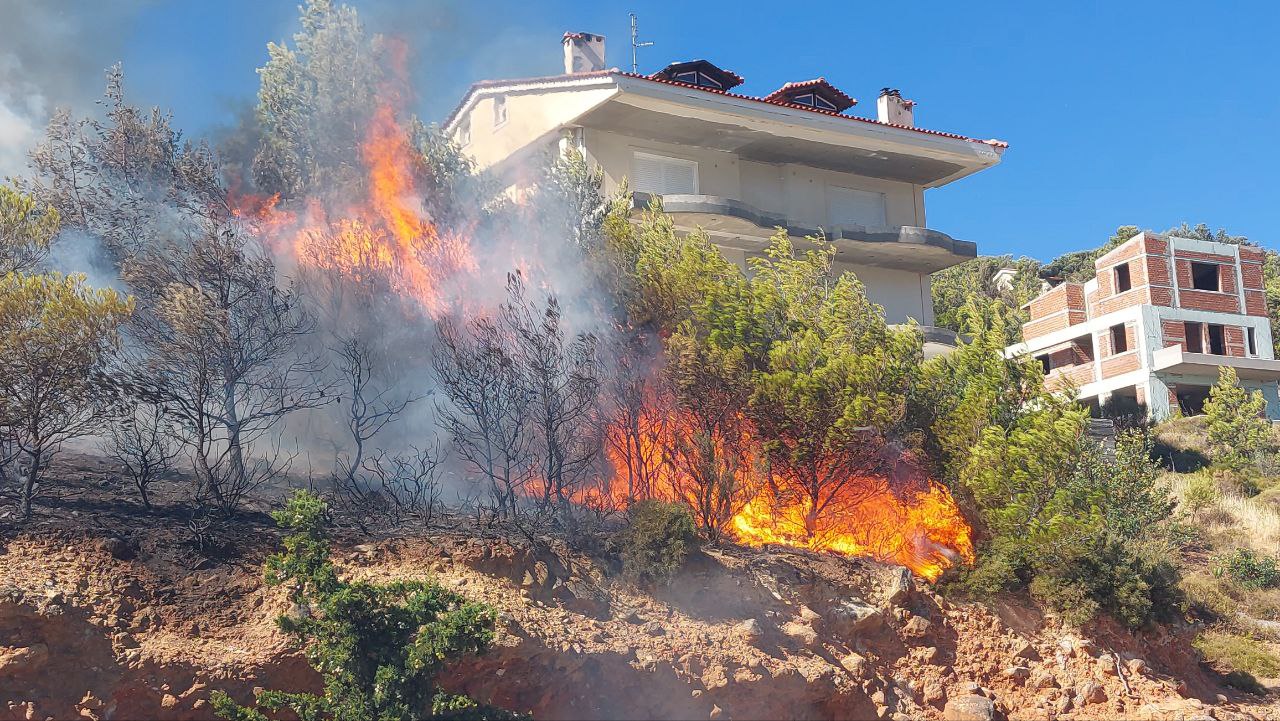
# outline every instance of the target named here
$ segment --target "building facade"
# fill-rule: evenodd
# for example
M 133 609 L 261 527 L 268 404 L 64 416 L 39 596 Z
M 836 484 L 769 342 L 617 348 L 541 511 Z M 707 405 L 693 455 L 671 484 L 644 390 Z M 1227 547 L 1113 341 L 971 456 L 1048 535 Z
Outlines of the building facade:
M 934 328 L 929 274 L 976 256 L 976 245 L 927 227 L 923 193 L 998 164 L 1007 144 L 914 127 L 914 103 L 892 90 L 881 91 L 875 119 L 846 114 L 858 102 L 822 78 L 786 84 L 765 96 L 734 93 L 744 79 L 705 60 L 674 63 L 648 76 L 604 68 L 604 38 L 586 33 L 568 33 L 563 40 L 565 74 L 548 77 L 485 81 L 474 84 L 443 125 L 480 168 L 497 175 L 512 194 L 532 184 L 540 161 L 547 153 L 573 146 L 604 173 L 604 191 L 610 194 L 626 182 L 640 208 L 657 195 L 681 231 L 701 227 L 727 256 L 746 270 L 748 258 L 763 253 L 771 236 L 781 227 L 803 247 L 803 238 L 821 234 L 836 246 L 836 269 L 855 272 L 891 323 L 918 322 L 934 345 L 955 340 L 950 332 Z
M 1062 283 L 1028 303 L 1030 319 L 1023 327 L 1023 342 L 1007 349 L 1010 354 L 1034 356 L 1042 364 L 1050 390 L 1072 389 L 1082 401 L 1096 408 L 1120 398 L 1145 406 L 1150 416 L 1160 420 L 1179 408 L 1184 414 L 1199 414 L 1222 365 L 1234 368 L 1245 388 L 1261 390 L 1267 400 L 1267 414 L 1280 420 L 1280 398 L 1277 394 L 1280 364 L 1275 358 L 1263 284 L 1263 251 L 1252 247 L 1141 233 L 1096 260 L 1096 277 L 1086 283 Z

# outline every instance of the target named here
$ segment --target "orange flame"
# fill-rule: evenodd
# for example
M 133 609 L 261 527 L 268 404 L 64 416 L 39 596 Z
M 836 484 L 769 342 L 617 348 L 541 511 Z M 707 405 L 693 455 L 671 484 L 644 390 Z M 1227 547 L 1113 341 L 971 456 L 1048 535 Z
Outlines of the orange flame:
M 806 522 L 810 510 L 803 499 L 785 499 L 768 484 L 743 484 L 750 496 L 723 529 L 731 538 L 745 545 L 758 547 L 772 544 L 869 558 L 905 566 L 931 582 L 959 561 L 974 561 L 972 531 L 947 487 L 930 480 L 905 484 L 915 488 L 896 488 L 888 479 L 868 477 L 863 482 L 846 484 L 847 503 L 833 503 L 814 528 Z M 614 472 L 610 483 L 581 491 L 575 499 L 593 507 L 621 507 L 644 497 L 695 504 L 691 491 L 697 484 L 680 472 L 670 450 L 676 424 L 688 424 L 688 419 L 662 411 L 651 401 L 627 423 L 614 422 L 607 430 L 606 454 Z

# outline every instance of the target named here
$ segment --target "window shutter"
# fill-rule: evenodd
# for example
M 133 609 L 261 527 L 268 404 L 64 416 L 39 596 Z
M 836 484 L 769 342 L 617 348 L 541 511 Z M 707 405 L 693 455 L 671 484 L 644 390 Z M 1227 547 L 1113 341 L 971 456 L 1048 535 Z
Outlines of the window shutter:
M 831 187 L 829 191 L 829 203 L 830 223 L 835 226 L 849 226 L 882 227 L 887 226 L 886 200 L 884 194 L 851 189 Z
M 697 192 L 696 171 L 696 164 L 690 161 L 668 158 L 637 152 L 634 156 L 632 184 L 633 190 L 661 195 L 676 194 L 692 194 Z

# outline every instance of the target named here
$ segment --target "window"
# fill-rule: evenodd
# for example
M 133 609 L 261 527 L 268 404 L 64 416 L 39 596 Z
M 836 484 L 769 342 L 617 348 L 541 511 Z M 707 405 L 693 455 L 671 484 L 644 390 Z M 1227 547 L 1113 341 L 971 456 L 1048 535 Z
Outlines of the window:
M 1128 351 L 1126 328 L 1124 324 L 1118 324 L 1110 328 L 1111 349 L 1112 355 Z
M 505 96 L 495 96 L 493 101 L 494 119 L 494 128 L 499 127 L 507 122 L 508 115 Z
M 1216 291 L 1220 291 L 1219 278 L 1219 264 L 1191 262 L 1192 286 L 1196 290 Z
M 694 194 L 698 192 L 698 166 L 695 161 L 666 157 L 637 151 L 634 155 L 632 185 L 634 190 L 658 195 L 679 194 Z
M 1249 327 L 1246 329 L 1247 343 L 1247 352 L 1250 357 L 1256 357 L 1258 354 L 1256 340 L 1256 332 L 1255 328 Z
M 1215 355 L 1226 355 L 1225 349 L 1224 328 L 1222 325 L 1211 324 L 1207 326 L 1209 345 L 1209 353 Z
M 693 70 L 688 70 L 672 75 L 672 79 L 678 81 L 701 87 L 708 87 L 718 89 L 723 89 L 723 84 L 714 78 L 704 73 Z
M 1050 356 L 1046 354 L 1036 356 L 1036 360 L 1041 364 L 1042 370 L 1045 374 L 1048 374 L 1052 368 Z
M 1131 278 L 1129 264 L 1125 263 L 1115 267 L 1114 271 L 1115 285 L 1115 293 L 1122 293 L 1131 289 Z
M 1203 337 L 1202 324 L 1197 322 L 1184 322 L 1185 344 L 1185 350 L 1189 353 L 1203 353 Z
M 461 119 L 457 133 L 456 140 L 459 146 L 466 147 L 471 141 L 470 115 L 468 114 Z
M 832 225 L 845 227 L 850 226 L 881 227 L 887 226 L 885 194 L 844 188 L 828 187 L 829 220 Z
M 837 107 L 827 99 L 815 93 L 807 93 L 793 96 L 791 100 L 795 104 L 833 111 L 838 111 Z

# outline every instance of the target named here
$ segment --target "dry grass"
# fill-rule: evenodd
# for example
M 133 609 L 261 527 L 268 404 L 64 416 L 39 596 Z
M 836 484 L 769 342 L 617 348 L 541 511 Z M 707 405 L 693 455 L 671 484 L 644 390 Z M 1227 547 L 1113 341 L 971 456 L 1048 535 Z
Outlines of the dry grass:
M 1222 492 L 1209 506 L 1192 517 L 1193 522 L 1201 524 L 1207 532 L 1219 531 L 1218 535 L 1240 540 L 1254 550 L 1265 553 L 1273 553 L 1280 542 L 1280 508 L 1262 497 L 1247 498 L 1233 492 Z M 1196 474 L 1166 474 L 1164 478 L 1181 504 L 1188 487 Z M 1216 534 L 1208 533 L 1210 539 Z
M 1272 679 L 1280 677 L 1280 658 L 1273 647 L 1269 644 L 1243 636 L 1220 631 L 1210 630 L 1200 635 L 1195 642 L 1195 646 L 1214 667 L 1223 672 L 1242 672 L 1255 678 Z

